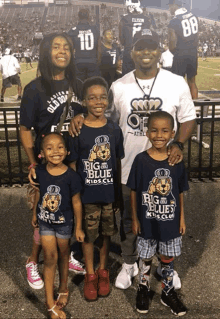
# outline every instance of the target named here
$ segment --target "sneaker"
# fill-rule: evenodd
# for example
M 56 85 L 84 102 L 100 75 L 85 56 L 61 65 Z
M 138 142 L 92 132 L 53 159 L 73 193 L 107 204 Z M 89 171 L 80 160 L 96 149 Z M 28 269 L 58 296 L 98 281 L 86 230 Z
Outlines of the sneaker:
M 175 293 L 174 287 L 166 294 L 163 289 L 161 297 L 161 303 L 166 306 L 171 308 L 171 312 L 174 314 L 178 316 L 182 316 L 186 314 L 187 310 L 187 309 L 182 302 L 178 297 L 176 291 Z
M 102 269 L 98 269 L 96 273 L 98 277 L 98 295 L 101 297 L 107 297 L 109 295 L 110 291 L 109 273 L 109 271 L 107 270 Z
M 177 272 L 174 270 L 173 282 L 173 286 L 175 290 L 181 289 L 181 281 Z M 161 267 L 161 263 L 160 262 L 157 268 L 157 273 L 161 278 L 162 276 Z
M 28 259 L 26 265 L 27 276 L 27 280 L 32 289 L 40 289 L 44 287 L 44 283 L 39 274 L 38 267 L 38 265 L 34 262 L 30 262 L 28 257 Z
M 17 101 L 20 101 L 21 100 L 21 96 L 18 96 L 17 99 Z
M 98 276 L 95 274 L 87 274 L 85 275 L 84 288 L 84 296 L 87 301 L 93 301 L 97 300 L 97 296 L 98 296 L 97 292 L 98 288 Z
M 120 289 L 126 289 L 131 286 L 132 282 L 131 280 L 133 276 L 134 278 L 138 273 L 138 268 L 137 263 L 131 264 L 132 265 L 124 263 L 123 262 L 122 268 L 116 279 L 115 284 L 116 287 Z
M 149 290 L 147 286 L 145 285 L 139 284 L 139 285 L 136 298 L 136 309 L 139 313 L 143 313 L 144 314 L 148 312 L 149 308 Z
M 1 102 L 4 102 L 4 97 L 1 96 Z
M 72 271 L 77 274 L 84 275 L 86 274 L 85 265 L 74 258 L 74 252 L 71 252 L 69 262 L 69 271 Z

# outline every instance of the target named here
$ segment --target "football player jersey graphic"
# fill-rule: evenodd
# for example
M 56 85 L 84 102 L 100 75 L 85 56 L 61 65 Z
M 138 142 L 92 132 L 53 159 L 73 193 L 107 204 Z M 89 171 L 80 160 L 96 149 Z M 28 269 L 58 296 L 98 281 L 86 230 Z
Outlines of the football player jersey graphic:
M 183 8 L 176 10 L 175 15 L 175 16 L 170 22 L 168 26 L 170 28 L 174 30 L 177 36 L 177 41 L 176 50 L 178 51 L 182 50 L 191 49 L 192 50 L 197 48 L 198 40 L 198 20 L 196 16 L 192 13 L 187 11 L 185 8 Z
M 121 38 L 122 46 L 123 44 L 125 50 L 131 49 L 134 35 L 144 27 L 146 28 L 150 28 L 151 23 L 150 22 L 148 18 L 148 17 L 143 14 L 127 14 L 122 17 L 120 22 L 121 26 Z
M 72 39 L 74 44 L 75 53 L 75 57 L 76 63 L 96 63 L 97 61 L 97 49 L 100 33 L 97 27 L 92 25 L 83 23 L 79 23 L 76 27 L 72 28 L 68 33 Z

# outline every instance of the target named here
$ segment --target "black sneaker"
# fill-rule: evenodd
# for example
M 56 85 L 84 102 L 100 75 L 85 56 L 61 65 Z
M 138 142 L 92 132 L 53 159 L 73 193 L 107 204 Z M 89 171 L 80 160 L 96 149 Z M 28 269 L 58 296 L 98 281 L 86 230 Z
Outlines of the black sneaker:
M 163 291 L 162 292 L 161 299 L 161 303 L 166 306 L 171 308 L 171 312 L 176 315 L 178 316 L 182 316 L 186 314 L 187 310 L 187 309 L 178 297 L 176 292 L 175 291 L 173 287 L 167 294 Z
M 4 102 L 4 97 L 1 96 L 1 102 Z
M 138 288 L 136 299 L 136 309 L 139 313 L 143 313 L 144 314 L 148 312 L 149 306 L 149 290 L 147 286 L 140 284 Z
M 17 99 L 17 101 L 20 101 L 21 100 L 21 96 L 18 96 Z

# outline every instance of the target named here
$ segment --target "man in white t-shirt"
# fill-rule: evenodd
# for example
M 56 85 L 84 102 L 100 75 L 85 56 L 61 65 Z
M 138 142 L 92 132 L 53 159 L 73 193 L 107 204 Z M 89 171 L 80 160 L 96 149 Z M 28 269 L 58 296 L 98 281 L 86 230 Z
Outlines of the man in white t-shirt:
M 131 285 L 131 278 L 137 274 L 138 270 L 136 262 L 137 258 L 136 247 L 136 237 L 132 232 L 131 223 L 132 225 L 129 196 L 130 191 L 126 184 L 134 158 L 139 153 L 151 147 L 151 145 L 146 135 L 148 117 L 150 113 L 160 110 L 168 112 L 174 117 L 175 123 L 174 131 L 177 131 L 177 119 L 180 126 L 174 142 L 170 145 L 169 163 L 173 165 L 182 159 L 183 144 L 190 138 L 195 125 L 196 111 L 191 96 L 189 88 L 183 77 L 174 74 L 164 69 L 158 69 L 157 64 L 160 60 L 159 37 L 155 32 L 148 29 L 144 29 L 135 35 L 134 40 L 134 44 L 131 53 L 136 69 L 113 83 L 110 89 L 110 96 L 112 100 L 111 108 L 109 110 L 109 116 L 119 124 L 124 136 L 124 142 L 125 156 L 122 160 L 122 188 L 124 204 L 124 209 L 121 220 L 122 224 L 121 245 L 124 262 L 121 270 L 116 279 L 115 286 L 124 290 Z
M 17 85 L 18 87 L 18 96 L 17 100 L 21 100 L 21 95 L 22 89 L 21 82 L 20 78 L 18 74 L 21 72 L 20 65 L 17 59 L 17 58 L 12 55 L 11 54 L 11 49 L 7 48 L 5 51 L 5 55 L 1 58 L 0 63 L 0 68 L 2 75 L 3 80 L 1 94 L 1 102 L 4 102 L 4 96 L 6 89 L 11 87 L 13 85 Z
M 132 233 L 132 224 L 130 202 L 130 190 L 126 185 L 132 164 L 137 154 L 151 147 L 151 144 L 146 136 L 147 122 L 150 113 L 160 110 L 166 111 L 172 115 L 175 123 L 174 130 L 177 131 L 177 119 L 179 123 L 179 128 L 174 141 L 169 147 L 168 160 L 171 166 L 182 160 L 184 143 L 189 139 L 195 126 L 196 112 L 190 92 L 189 87 L 183 77 L 174 74 L 166 70 L 157 68 L 160 58 L 159 37 L 157 33 L 148 29 L 143 29 L 135 34 L 131 56 L 135 64 L 135 69 L 113 83 L 110 89 L 109 96 L 110 103 L 106 115 L 114 121 L 118 123 L 123 132 L 125 156 L 122 160 L 122 172 L 121 176 L 123 199 L 123 212 L 121 212 L 121 242 L 122 256 L 124 260 L 121 270 L 116 279 L 115 286 L 121 289 L 127 289 L 132 283 L 131 279 L 138 274 L 136 243 L 137 236 Z M 72 136 L 79 134 L 83 121 L 83 117 L 79 116 L 72 121 L 70 131 Z

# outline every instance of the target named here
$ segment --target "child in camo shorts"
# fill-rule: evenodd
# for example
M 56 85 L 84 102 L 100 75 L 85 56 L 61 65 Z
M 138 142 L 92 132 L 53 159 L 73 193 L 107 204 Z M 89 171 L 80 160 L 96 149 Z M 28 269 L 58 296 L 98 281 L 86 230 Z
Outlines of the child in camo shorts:
M 91 77 L 84 82 L 83 89 L 83 103 L 88 109 L 88 114 L 85 120 L 79 136 L 73 138 L 73 148 L 71 151 L 71 160 L 75 163 L 78 173 L 81 177 L 83 182 L 83 190 L 81 194 L 82 202 L 84 207 L 83 222 L 83 229 L 85 233 L 85 239 L 83 245 L 83 251 L 85 259 L 86 271 L 84 287 L 84 296 L 87 301 L 96 300 L 98 296 L 106 297 L 110 292 L 109 281 L 109 271 L 106 269 L 107 265 L 109 251 L 110 237 L 117 232 L 117 228 L 115 218 L 115 208 L 119 206 L 120 188 L 120 160 L 124 156 L 122 132 L 118 125 L 105 117 L 104 113 L 108 105 L 108 86 L 105 80 L 101 77 Z M 94 270 L 94 241 L 100 236 L 102 243 L 100 250 L 100 265 L 97 271 Z

